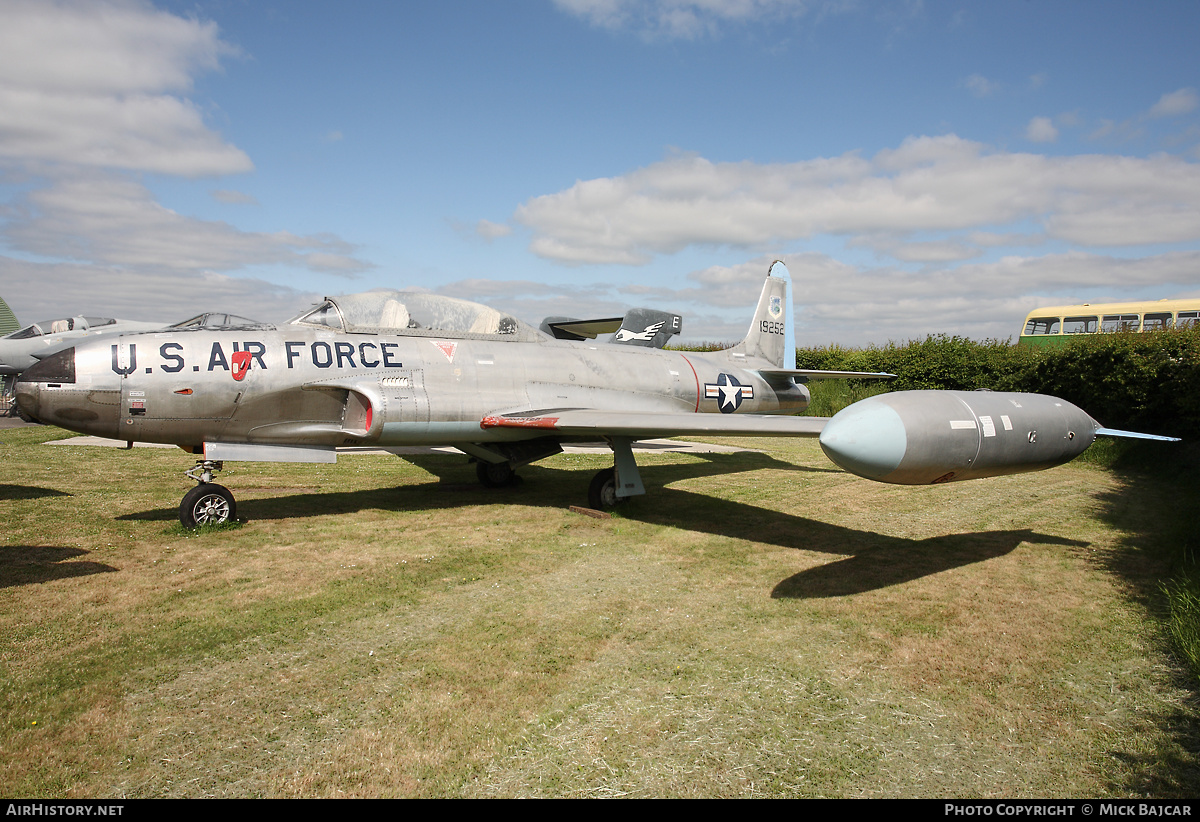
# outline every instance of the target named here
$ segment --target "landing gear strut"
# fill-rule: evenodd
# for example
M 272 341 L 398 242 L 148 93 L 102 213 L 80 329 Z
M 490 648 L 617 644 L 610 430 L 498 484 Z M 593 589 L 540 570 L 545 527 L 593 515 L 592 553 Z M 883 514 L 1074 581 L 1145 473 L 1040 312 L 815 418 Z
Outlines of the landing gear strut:
M 212 482 L 214 473 L 222 469 L 223 465 L 220 461 L 203 460 L 198 462 L 196 466 L 185 473 L 188 477 L 197 481 L 198 485 L 184 496 L 179 508 L 179 520 L 185 528 L 192 529 L 205 524 L 219 524 L 235 520 L 236 514 L 236 503 L 232 494 L 226 487 Z
M 624 437 L 611 437 L 608 442 L 614 453 L 615 465 L 596 474 L 590 483 L 588 495 L 590 507 L 597 510 L 609 510 L 627 501 L 630 497 L 646 493 L 631 448 L 632 440 Z

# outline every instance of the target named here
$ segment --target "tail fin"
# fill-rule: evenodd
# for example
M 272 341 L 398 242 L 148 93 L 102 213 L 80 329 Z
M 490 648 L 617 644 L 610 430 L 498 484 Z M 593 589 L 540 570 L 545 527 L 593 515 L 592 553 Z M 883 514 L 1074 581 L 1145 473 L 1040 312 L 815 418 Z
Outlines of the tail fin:
M 16 331 L 21 329 L 21 325 L 10 308 L 4 300 L 0 297 L 0 336 L 5 336 Z
M 765 360 L 778 369 L 795 369 L 795 339 L 790 275 L 783 262 L 777 260 L 771 266 L 764 284 L 753 319 L 745 339 L 729 352 L 732 359 L 755 358 Z

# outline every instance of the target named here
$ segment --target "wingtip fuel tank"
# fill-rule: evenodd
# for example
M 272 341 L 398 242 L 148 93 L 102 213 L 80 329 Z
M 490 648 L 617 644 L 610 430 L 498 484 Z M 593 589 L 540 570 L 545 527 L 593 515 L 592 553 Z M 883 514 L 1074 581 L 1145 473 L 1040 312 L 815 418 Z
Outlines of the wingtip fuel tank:
M 1063 464 L 1078 456 L 1092 444 L 1101 426 L 1081 409 L 1063 399 L 1037 394 L 978 391 L 936 391 L 926 390 L 888 393 L 857 402 L 832 417 L 819 437 L 822 449 L 831 460 L 845 470 L 867 479 L 898 484 L 932 484 L 1039 470 Z

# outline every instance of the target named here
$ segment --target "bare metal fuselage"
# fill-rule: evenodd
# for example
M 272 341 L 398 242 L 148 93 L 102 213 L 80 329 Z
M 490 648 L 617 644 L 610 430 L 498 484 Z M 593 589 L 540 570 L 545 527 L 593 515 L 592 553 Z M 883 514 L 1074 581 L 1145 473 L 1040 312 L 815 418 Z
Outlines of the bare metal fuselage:
M 787 414 L 805 409 L 809 391 L 789 380 L 770 383 L 754 369 L 766 365 L 729 351 L 705 354 L 548 339 L 529 341 L 499 339 L 351 333 L 292 326 L 275 331 L 168 332 L 127 336 L 82 344 L 74 349 L 74 381 L 23 383 L 27 404 L 43 421 L 98 436 L 133 441 L 171 443 L 193 450 L 207 442 L 336 446 L 515 441 L 544 435 L 537 429 L 480 424 L 499 415 L 573 409 L 640 414 Z

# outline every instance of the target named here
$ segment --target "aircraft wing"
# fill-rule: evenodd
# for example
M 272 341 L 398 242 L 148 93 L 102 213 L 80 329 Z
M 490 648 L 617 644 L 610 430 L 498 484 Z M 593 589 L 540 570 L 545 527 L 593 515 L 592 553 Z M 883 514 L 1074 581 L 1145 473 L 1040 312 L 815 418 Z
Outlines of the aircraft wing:
M 595 437 L 614 436 L 641 439 L 690 435 L 731 436 L 813 437 L 819 436 L 829 418 L 817 417 L 756 415 L 752 414 L 658 413 L 608 411 L 584 409 L 549 409 L 545 410 L 484 417 L 481 428 L 510 428 L 539 429 L 568 436 L 586 436 Z

